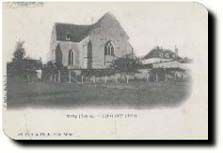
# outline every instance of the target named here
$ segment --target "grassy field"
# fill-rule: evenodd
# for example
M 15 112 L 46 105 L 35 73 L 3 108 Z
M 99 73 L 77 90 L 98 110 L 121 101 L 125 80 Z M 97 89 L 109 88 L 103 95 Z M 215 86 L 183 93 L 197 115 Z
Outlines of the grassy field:
M 133 81 L 129 82 L 129 84 L 123 83 L 92 84 L 88 84 L 62 83 L 37 82 L 29 83 L 20 82 L 12 81 L 8 81 L 6 89 L 7 91 L 7 104 L 8 108 L 38 107 L 51 108 L 78 108 L 87 107 L 94 108 L 92 107 L 115 108 L 129 108 L 144 109 L 161 106 L 175 106 L 181 104 L 185 98 L 189 97 L 189 82 L 155 82 Z

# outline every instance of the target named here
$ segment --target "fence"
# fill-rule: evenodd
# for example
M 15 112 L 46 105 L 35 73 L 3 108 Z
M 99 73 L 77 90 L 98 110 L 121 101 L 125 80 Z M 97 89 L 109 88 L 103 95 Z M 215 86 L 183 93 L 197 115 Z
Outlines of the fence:
M 100 70 L 100 74 L 95 72 L 99 72 L 99 70 L 88 70 L 88 72 L 85 71 L 87 70 L 82 70 L 78 69 L 80 70 L 58 70 L 54 72 L 49 74 L 43 78 L 43 80 L 53 82 L 62 83 L 60 82 L 77 83 L 81 84 L 88 83 L 102 83 L 117 82 L 115 83 L 122 82 L 126 82 L 128 85 L 129 81 L 132 81 L 141 80 L 149 82 L 155 82 L 173 80 L 178 81 L 182 81 L 187 80 L 191 77 L 187 71 L 178 70 L 160 69 L 139 69 L 137 73 L 132 74 L 124 73 L 116 73 L 112 74 L 106 73 L 109 71 L 107 70 Z

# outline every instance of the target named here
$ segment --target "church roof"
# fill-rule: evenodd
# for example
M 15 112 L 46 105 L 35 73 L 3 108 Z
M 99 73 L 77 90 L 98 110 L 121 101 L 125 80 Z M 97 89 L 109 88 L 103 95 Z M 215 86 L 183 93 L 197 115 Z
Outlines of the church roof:
M 65 41 L 68 34 L 70 37 L 70 41 L 77 42 L 81 41 L 82 39 L 86 37 L 86 36 L 90 30 L 92 26 L 90 25 L 78 25 L 72 24 L 60 23 L 56 23 L 55 26 L 56 30 L 56 34 L 57 40 Z
M 107 13 L 99 19 L 96 23 L 89 25 L 80 25 L 74 24 L 60 23 L 56 23 L 55 25 L 56 35 L 56 39 L 62 41 L 66 41 L 66 38 L 68 34 L 70 38 L 70 41 L 77 42 L 79 42 L 85 38 L 89 33 L 92 30 L 96 27 L 98 27 L 103 21 L 108 22 L 118 22 L 112 14 L 108 13 Z

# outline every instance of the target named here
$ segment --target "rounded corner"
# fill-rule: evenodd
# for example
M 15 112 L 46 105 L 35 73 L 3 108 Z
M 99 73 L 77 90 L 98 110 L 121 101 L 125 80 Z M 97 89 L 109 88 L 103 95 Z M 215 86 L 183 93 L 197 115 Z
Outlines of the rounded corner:
M 12 140 L 18 140 L 18 139 L 10 135 L 5 129 L 4 127 L 3 130 L 2 130 L 5 136 Z
M 193 2 L 192 3 L 192 4 L 199 8 L 201 11 L 202 12 L 206 13 L 207 15 L 209 11 L 208 9 L 204 4 L 200 2 L 195 1 Z

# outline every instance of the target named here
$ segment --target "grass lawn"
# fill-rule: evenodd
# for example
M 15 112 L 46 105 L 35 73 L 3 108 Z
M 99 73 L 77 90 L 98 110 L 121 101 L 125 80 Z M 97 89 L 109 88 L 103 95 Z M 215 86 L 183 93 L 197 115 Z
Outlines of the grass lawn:
M 180 104 L 188 97 L 190 88 L 190 82 L 156 82 L 134 81 L 130 81 L 129 84 L 123 83 L 112 83 L 83 84 L 83 85 L 72 83 L 56 83 L 42 82 L 24 83 L 13 81 L 8 81 L 6 89 L 7 89 L 7 104 L 8 108 L 28 107 L 61 108 L 72 108 L 89 107 L 118 108 L 127 108 L 146 109 L 159 106 L 175 106 Z

